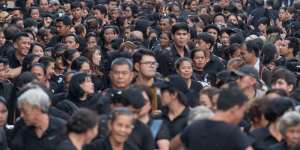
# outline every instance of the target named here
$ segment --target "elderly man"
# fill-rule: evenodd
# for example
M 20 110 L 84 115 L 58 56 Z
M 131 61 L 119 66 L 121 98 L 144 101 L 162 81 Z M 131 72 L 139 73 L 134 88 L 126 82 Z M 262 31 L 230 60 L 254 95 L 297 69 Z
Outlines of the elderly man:
M 285 113 L 279 121 L 278 127 L 284 139 L 285 140 L 281 142 L 270 147 L 270 150 L 288 150 L 293 148 L 297 146 L 297 144 L 300 144 L 300 113 L 295 111 L 291 112 L 289 112 Z
M 62 141 L 65 133 L 65 122 L 57 118 L 53 117 L 48 114 L 50 103 L 49 97 L 44 90 L 37 86 L 27 90 L 22 94 L 18 98 L 18 105 L 20 112 L 21 119 L 25 122 L 26 126 L 19 128 L 16 135 L 13 139 L 11 146 L 11 150 L 36 150 L 34 149 L 54 150 L 58 144 Z

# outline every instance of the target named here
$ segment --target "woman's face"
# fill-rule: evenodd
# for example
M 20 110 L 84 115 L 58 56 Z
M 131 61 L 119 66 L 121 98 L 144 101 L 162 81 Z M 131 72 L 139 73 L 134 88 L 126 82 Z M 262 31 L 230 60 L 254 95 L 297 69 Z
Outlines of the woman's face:
M 100 66 L 101 58 L 100 50 L 96 50 L 93 55 L 92 58 L 92 60 L 93 64 L 98 66 L 99 64 Z
M 112 41 L 113 40 L 117 38 L 117 34 L 116 34 L 114 29 L 110 28 L 108 30 L 107 28 L 104 32 L 104 39 L 106 43 L 111 43 Z
M 197 11 L 198 3 L 197 1 L 192 1 L 190 5 L 190 7 L 191 11 L 196 12 Z
M 193 59 L 194 67 L 201 70 L 203 69 L 207 62 L 207 60 L 203 51 L 198 51 L 200 52 L 196 52 L 195 55 Z
M 130 7 L 126 7 L 124 11 L 122 12 L 125 14 L 123 14 L 125 18 L 129 18 L 132 17 L 132 11 Z
M 93 48 L 97 47 L 97 41 L 96 37 L 92 36 L 87 40 L 87 47 L 89 48 Z
M 191 79 L 193 71 L 192 64 L 191 62 L 187 61 L 183 61 L 180 65 L 178 69 L 178 73 L 182 78 L 187 79 Z
M 90 64 L 88 62 L 84 62 L 81 66 L 81 67 L 79 71 L 85 73 L 90 74 L 91 72 Z
M 96 125 L 95 127 L 90 129 L 87 131 L 85 144 L 88 144 L 97 136 L 98 132 L 98 127 L 100 126 Z
M 169 46 L 170 39 L 169 38 L 167 34 L 166 33 L 162 33 L 164 34 L 161 34 L 160 39 L 160 43 L 161 47 L 165 47 Z
M 84 82 L 80 84 L 81 89 L 88 95 L 90 95 L 94 93 L 94 85 L 90 77 L 86 77 L 85 81 Z
M 34 54 L 40 57 L 43 57 L 44 56 L 44 52 L 42 47 L 38 45 L 35 45 L 32 50 L 32 54 Z
M 133 123 L 134 119 L 133 116 L 121 115 L 118 115 L 114 121 L 110 123 L 111 137 L 115 142 L 120 143 L 120 144 L 125 142 L 127 140 L 133 129 Z

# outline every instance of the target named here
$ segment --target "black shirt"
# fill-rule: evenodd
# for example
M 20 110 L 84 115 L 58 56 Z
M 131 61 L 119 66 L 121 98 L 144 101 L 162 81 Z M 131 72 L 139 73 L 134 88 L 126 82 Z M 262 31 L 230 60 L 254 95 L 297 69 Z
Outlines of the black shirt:
M 201 83 L 194 80 L 192 80 L 191 87 L 190 86 L 189 91 L 190 92 L 186 93 L 186 95 L 188 99 L 188 103 L 190 107 L 194 107 L 198 105 L 199 93 L 203 87 Z
M 286 142 L 284 141 L 281 142 L 271 146 L 270 147 L 268 150 L 289 150 L 289 149 Z
M 189 112 L 190 111 L 188 107 L 186 107 L 182 113 L 171 121 L 169 118 L 168 114 L 169 110 L 167 109 L 163 109 L 161 118 L 163 119 L 167 126 L 169 130 L 170 136 L 172 138 L 174 137 L 184 129 L 187 125 L 188 118 Z
M 253 135 L 255 139 L 255 141 L 253 145 L 253 148 L 256 150 L 264 150 L 268 149 L 271 145 L 277 144 L 278 142 L 270 133 L 268 129 L 269 128 L 260 128 L 253 130 L 251 133 L 251 135 Z
M 128 140 L 128 141 L 137 145 L 140 150 L 153 150 L 155 145 L 154 144 L 154 140 L 153 140 L 151 132 L 148 126 L 138 120 L 137 120 L 134 125 L 134 128 Z
M 224 122 L 219 121 L 207 120 L 201 120 L 195 122 L 183 130 L 183 131 L 180 136 L 181 140 L 187 149 L 192 150 L 245 150 L 252 142 L 247 135 L 242 132 L 241 131 L 237 126 L 231 125 Z
M 78 150 L 76 148 L 70 140 L 69 138 L 68 138 L 64 140 L 57 146 L 56 150 Z
M 65 126 L 66 122 L 58 118 L 52 117 L 50 115 L 49 120 L 49 125 L 48 129 L 44 132 L 41 138 L 37 137 L 36 133 L 35 132 L 35 128 L 31 126 L 27 126 L 19 130 L 17 134 L 14 138 L 11 145 L 11 150 L 56 150 L 57 145 L 65 138 L 66 128 Z
M 110 142 L 108 136 L 107 138 L 101 139 L 99 139 L 93 142 L 85 147 L 84 150 L 113 150 Z M 129 142 L 125 142 L 124 145 L 124 146 L 123 150 L 143 150 L 141 149 L 140 149 L 135 145 Z
M 159 64 L 158 72 L 159 72 L 165 77 L 169 75 L 174 74 L 176 73 L 175 66 L 175 61 L 179 58 L 181 57 L 177 51 L 174 45 L 172 45 L 170 50 L 164 50 L 159 53 L 156 58 Z M 190 57 L 190 52 L 188 48 L 184 48 L 184 57 Z
M 7 148 L 7 140 L 6 133 L 4 127 L 0 127 L 0 150 L 6 150 Z
M 9 67 L 12 68 L 16 68 L 21 67 L 22 64 L 23 63 L 19 61 L 16 56 L 16 50 L 12 51 L 9 52 L 7 57 L 9 61 Z

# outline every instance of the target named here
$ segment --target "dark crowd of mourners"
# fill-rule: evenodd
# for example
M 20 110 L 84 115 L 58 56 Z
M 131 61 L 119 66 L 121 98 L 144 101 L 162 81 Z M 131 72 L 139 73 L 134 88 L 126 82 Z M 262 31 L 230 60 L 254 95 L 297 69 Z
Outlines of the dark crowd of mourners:
M 300 150 L 300 0 L 0 0 L 0 150 Z

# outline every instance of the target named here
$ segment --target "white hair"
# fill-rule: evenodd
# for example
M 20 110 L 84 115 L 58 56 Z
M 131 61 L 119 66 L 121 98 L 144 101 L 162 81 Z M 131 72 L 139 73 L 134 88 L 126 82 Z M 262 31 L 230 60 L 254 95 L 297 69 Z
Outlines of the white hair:
M 208 108 L 204 106 L 198 106 L 196 107 L 191 109 L 191 110 L 188 117 L 188 124 L 190 124 L 194 122 L 194 121 L 207 119 L 211 117 L 214 113 Z
M 293 127 L 299 125 L 300 125 L 300 113 L 296 111 L 290 111 L 292 112 L 288 112 L 283 115 L 280 119 L 278 125 L 279 130 L 282 135 L 286 135 L 285 134 L 288 128 Z
M 21 94 L 18 98 L 18 107 L 22 107 L 23 106 L 21 105 L 25 103 L 31 105 L 29 106 L 40 108 L 42 112 L 47 113 L 50 105 L 50 100 L 48 94 L 43 90 L 39 87 L 35 87 L 37 88 L 32 88 L 28 90 Z

